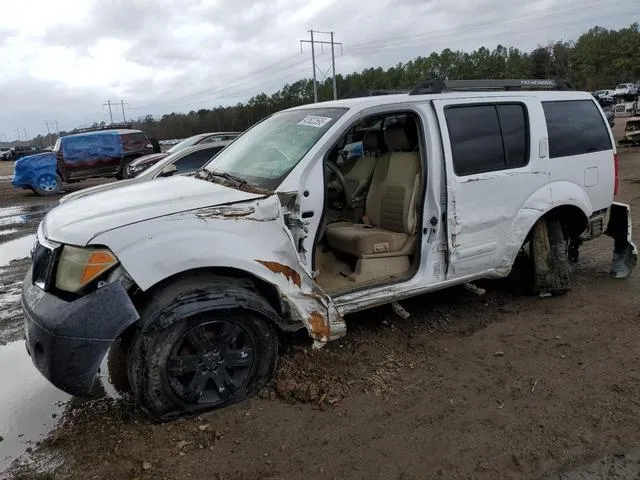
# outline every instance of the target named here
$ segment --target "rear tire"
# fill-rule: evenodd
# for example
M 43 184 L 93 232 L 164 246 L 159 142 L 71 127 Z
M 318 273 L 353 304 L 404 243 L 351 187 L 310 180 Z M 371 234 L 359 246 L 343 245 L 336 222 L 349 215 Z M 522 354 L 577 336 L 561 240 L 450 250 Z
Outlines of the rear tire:
M 571 271 L 568 250 L 568 243 L 560 220 L 552 217 L 546 217 L 539 220 L 534 227 L 531 238 L 531 254 L 534 266 L 534 289 L 540 294 L 564 295 L 571 289 L 570 273 Z
M 272 321 L 277 315 L 269 303 L 244 281 L 203 274 L 196 274 L 165 287 L 156 292 L 141 315 L 141 331 L 132 345 L 128 363 L 128 376 L 134 397 L 143 409 L 155 420 L 164 420 L 223 407 L 243 400 L 254 395 L 269 382 L 275 369 L 278 353 L 278 340 Z

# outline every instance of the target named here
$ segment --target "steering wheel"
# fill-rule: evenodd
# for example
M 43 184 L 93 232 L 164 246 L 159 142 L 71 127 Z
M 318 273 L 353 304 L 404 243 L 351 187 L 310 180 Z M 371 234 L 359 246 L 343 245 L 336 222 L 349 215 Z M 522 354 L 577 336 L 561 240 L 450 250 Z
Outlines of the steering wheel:
M 348 194 L 347 191 L 346 181 L 342 173 L 336 164 L 330 161 L 325 161 L 325 168 L 330 172 L 327 172 L 327 178 L 330 178 L 331 174 L 335 175 L 336 178 L 340 184 L 344 201 L 344 205 L 348 208 L 352 208 L 352 200 Z

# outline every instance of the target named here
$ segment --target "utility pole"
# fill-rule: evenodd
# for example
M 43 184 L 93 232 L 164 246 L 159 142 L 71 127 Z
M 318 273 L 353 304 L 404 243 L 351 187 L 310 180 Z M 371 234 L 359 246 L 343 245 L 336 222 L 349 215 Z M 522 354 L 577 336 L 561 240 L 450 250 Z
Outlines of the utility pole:
M 57 136 L 60 137 L 59 129 L 57 120 L 55 121 L 54 121 L 56 129 Z
M 28 142 L 28 137 L 26 128 L 23 128 L 24 133 L 25 137 L 25 142 Z
M 47 146 L 51 145 L 51 134 L 49 126 L 49 122 L 45 120 L 43 123 L 44 123 L 47 129 L 48 134 L 47 137 L 47 141 L 48 145 Z
M 112 105 L 109 99 L 106 104 L 103 104 L 103 106 L 107 106 L 109 107 L 109 111 L 111 124 L 115 123 L 113 121 L 112 109 Z
M 335 67 L 335 45 L 340 45 L 342 48 L 342 43 L 334 41 L 334 31 L 328 32 L 310 30 L 310 40 L 300 40 L 302 52 L 302 43 L 310 43 L 311 45 L 313 76 L 314 98 L 314 103 L 318 102 L 317 84 L 316 77 L 316 67 L 315 48 L 315 44 L 325 45 L 323 44 L 331 45 L 332 59 L 333 85 L 333 98 L 337 100 L 337 89 Z M 314 39 L 314 33 L 319 34 L 327 34 L 331 36 L 331 41 L 322 41 Z
M 122 110 L 123 122 L 126 122 L 126 120 L 124 106 L 125 104 L 122 99 L 120 103 L 121 104 Z
M 18 142 L 21 142 L 20 132 L 18 128 L 16 128 L 16 130 L 18 137 Z
M 330 32 L 331 40 L 331 44 L 332 66 L 332 77 L 333 95 L 333 99 L 337 101 L 337 93 L 336 74 L 335 67 L 334 36 L 334 32 L 332 31 Z

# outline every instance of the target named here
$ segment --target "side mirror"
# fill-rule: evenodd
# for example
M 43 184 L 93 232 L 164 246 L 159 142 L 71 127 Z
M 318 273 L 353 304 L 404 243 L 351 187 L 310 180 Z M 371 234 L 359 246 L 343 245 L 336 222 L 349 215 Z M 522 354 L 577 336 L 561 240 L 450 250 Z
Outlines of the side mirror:
M 168 164 L 170 165 L 165 166 L 162 170 L 158 176 L 161 177 L 167 177 L 172 175 L 177 171 L 177 167 L 173 164 Z

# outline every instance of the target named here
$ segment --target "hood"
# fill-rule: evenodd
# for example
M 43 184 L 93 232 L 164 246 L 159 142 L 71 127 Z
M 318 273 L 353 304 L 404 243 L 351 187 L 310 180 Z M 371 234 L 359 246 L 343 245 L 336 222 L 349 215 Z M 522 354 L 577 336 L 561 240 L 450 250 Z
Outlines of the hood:
M 66 201 L 53 209 L 45 216 L 42 227 L 44 236 L 53 241 L 81 246 L 85 245 L 94 237 L 112 229 L 166 215 L 200 208 L 234 203 L 258 198 L 264 195 L 237 190 L 218 184 L 190 177 L 176 176 L 157 181 L 133 182 L 126 184 L 121 183 L 114 187 Z
M 138 158 L 129 164 L 134 167 L 138 165 L 143 164 L 150 162 L 156 162 L 164 158 L 169 155 L 166 153 L 156 153 L 152 154 L 146 155 Z
M 135 183 L 136 183 L 142 180 L 140 177 L 133 177 L 135 178 L 121 180 L 82 189 L 78 191 L 67 194 L 61 197 L 57 202 L 61 203 L 65 202 L 90 195 L 98 192 L 102 192 L 110 190 Z
M 38 154 L 27 155 L 23 156 L 17 160 L 14 165 L 14 168 L 20 168 L 28 165 L 33 162 L 41 162 L 42 160 L 51 159 L 56 160 L 56 154 L 53 152 L 43 152 Z

